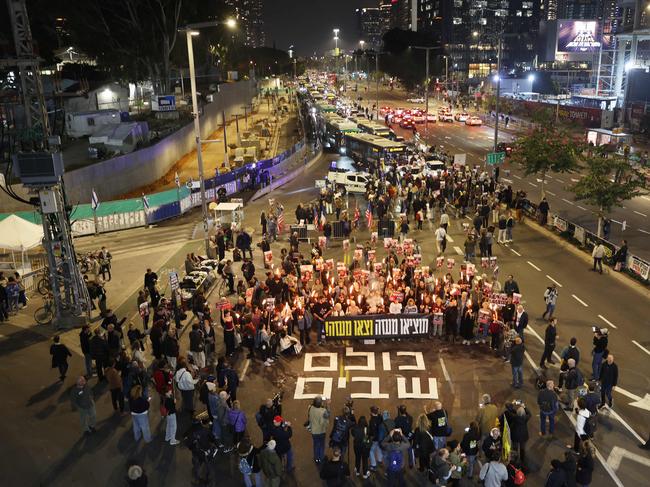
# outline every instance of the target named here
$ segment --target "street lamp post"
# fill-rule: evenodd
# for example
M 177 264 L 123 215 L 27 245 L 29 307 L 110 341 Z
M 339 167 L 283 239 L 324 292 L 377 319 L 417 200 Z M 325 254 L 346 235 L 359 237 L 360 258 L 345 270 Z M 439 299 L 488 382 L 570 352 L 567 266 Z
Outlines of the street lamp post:
M 425 110 L 426 114 L 425 119 L 425 128 L 428 128 L 428 121 L 429 99 L 429 78 L 430 80 L 429 71 L 429 54 L 431 50 L 435 49 L 439 49 L 441 47 L 431 47 L 411 46 L 415 49 L 420 49 L 425 50 L 426 54 L 425 87 Z
M 497 152 L 498 139 L 499 119 L 499 107 L 500 85 L 501 58 L 502 48 L 502 40 L 500 36 L 497 41 L 497 62 L 496 85 L 496 90 L 495 111 L 496 115 L 495 117 L 494 138 L 494 142 L 493 146 L 494 152 Z
M 334 34 L 335 48 L 334 52 L 336 67 L 337 79 L 339 75 L 339 70 L 338 41 L 339 39 L 338 34 L 340 30 L 341 29 L 335 28 L 333 30 Z
M 204 167 L 203 164 L 199 112 L 194 59 L 193 50 L 193 37 L 199 34 L 198 29 L 205 27 L 212 27 L 220 24 L 224 24 L 231 28 L 236 27 L 236 23 L 232 18 L 222 22 L 206 22 L 188 25 L 183 29 L 186 34 L 192 102 L 192 111 L 193 115 L 199 177 L 203 224 L 206 255 L 209 255 L 209 232 L 208 213 L 205 189 Z

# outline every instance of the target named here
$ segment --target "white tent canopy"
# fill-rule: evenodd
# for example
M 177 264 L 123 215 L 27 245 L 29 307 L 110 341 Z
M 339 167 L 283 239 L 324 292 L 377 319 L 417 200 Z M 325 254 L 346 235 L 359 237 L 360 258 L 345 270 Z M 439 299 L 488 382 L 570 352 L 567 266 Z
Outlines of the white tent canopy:
M 0 248 L 7 249 L 13 251 L 25 251 L 31 249 L 40 245 L 43 238 L 43 230 L 42 226 L 30 222 L 15 215 L 11 215 L 0 222 Z

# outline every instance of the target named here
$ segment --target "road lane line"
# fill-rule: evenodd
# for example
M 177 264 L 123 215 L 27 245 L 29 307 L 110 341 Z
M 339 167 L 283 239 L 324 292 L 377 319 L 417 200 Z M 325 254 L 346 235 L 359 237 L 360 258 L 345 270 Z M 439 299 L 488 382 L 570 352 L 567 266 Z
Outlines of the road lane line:
M 511 248 L 509 249 L 518 256 L 521 257 L 521 254 L 515 250 Z
M 598 317 L 610 326 L 615 329 L 617 329 L 617 326 L 612 323 L 603 316 L 599 314 Z
M 618 413 L 609 407 L 606 407 L 601 410 L 619 421 L 640 443 L 645 443 L 645 441 Z
M 562 184 L 564 184 L 564 181 L 558 178 L 554 178 L 557 179 L 555 180 Z
M 650 232 L 647 231 L 642 229 L 639 229 L 640 232 L 650 235 Z
M 465 255 L 464 254 L 460 247 L 456 246 L 455 245 L 454 250 L 455 250 L 457 254 L 461 255 Z
M 450 236 L 449 234 L 446 234 L 446 240 L 451 243 L 454 243 L 454 241 Z
M 588 307 L 588 304 L 586 303 L 574 294 L 572 294 L 572 297 L 575 299 L 585 307 Z
M 647 349 L 641 345 L 635 340 L 632 340 L 632 344 L 633 343 L 643 351 L 647 354 L 650 355 L 650 350 Z
M 570 178 L 572 182 L 576 183 L 580 181 L 578 180 L 580 179 Z
M 650 197 L 643 195 L 640 197 L 646 200 L 650 201 Z
M 541 271 L 541 269 L 531 262 L 529 261 L 526 262 L 532 267 L 538 271 L 542 272 Z
M 515 174 L 513 174 L 514 178 L 515 176 L 516 178 L 521 180 L 523 178 Z
M 563 201 L 571 205 L 573 205 L 576 206 L 574 205 L 576 204 L 571 201 L 564 198 L 562 198 L 562 202 Z
M 242 371 L 240 375 L 241 381 L 244 381 L 246 374 L 250 364 L 250 359 L 247 359 L 245 363 Z
M 557 286 L 562 287 L 564 287 L 560 283 L 549 275 L 547 273 L 546 277 L 556 284 Z
M 510 179 L 506 178 L 501 178 L 501 180 L 512 184 L 514 182 Z
M 444 361 L 442 357 L 439 358 L 439 359 L 445 380 L 449 383 L 452 393 L 455 393 L 454 385 L 449 374 Z
M 618 221 L 614 219 L 611 219 L 611 221 L 613 221 L 615 223 L 622 225 L 622 222 Z
M 576 207 L 584 211 L 587 211 L 587 209 L 579 205 L 575 205 L 578 206 Z
M 641 215 L 639 216 L 647 217 L 647 215 L 638 211 L 634 210 L 633 212 L 636 214 Z
M 546 190 L 546 194 L 547 193 L 553 196 L 556 196 L 556 194 L 550 191 Z
M 538 186 L 534 183 L 530 182 L 528 182 L 528 184 L 534 187 L 536 187 Z

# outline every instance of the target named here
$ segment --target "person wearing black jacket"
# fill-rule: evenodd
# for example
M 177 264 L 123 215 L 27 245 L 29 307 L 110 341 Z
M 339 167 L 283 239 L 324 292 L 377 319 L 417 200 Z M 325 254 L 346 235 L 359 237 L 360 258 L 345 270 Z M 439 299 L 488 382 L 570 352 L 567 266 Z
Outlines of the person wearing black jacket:
M 95 366 L 99 382 L 105 380 L 103 371 L 105 366 L 107 366 L 109 355 L 108 347 L 106 341 L 102 335 L 102 329 L 98 327 L 94 331 L 94 335 L 90 340 L 90 352 L 93 360 L 95 360 Z
M 332 458 L 330 459 L 326 457 L 321 468 L 320 474 L 320 478 L 326 481 L 326 485 L 329 487 L 342 487 L 347 485 L 350 474 L 349 466 L 342 458 L 342 452 L 340 448 L 334 447 L 332 450 Z
M 178 340 L 176 336 L 176 331 L 174 328 L 170 328 L 162 344 L 162 351 L 171 367 L 174 372 L 176 370 L 177 360 L 179 353 L 179 347 Z
M 511 348 L 510 361 L 512 372 L 513 381 L 512 386 L 517 389 L 523 387 L 523 362 L 525 350 L 525 347 L 520 336 L 516 336 L 514 345 Z
M 461 449 L 466 456 L 468 461 L 467 470 L 468 479 L 472 479 L 474 472 L 474 467 L 479 450 L 479 446 L 481 438 L 480 429 L 477 422 L 472 421 L 463 436 L 461 443 Z
M 612 389 L 617 385 L 618 379 L 618 366 L 614 362 L 614 355 L 609 354 L 606 361 L 603 364 L 600 371 L 601 389 L 601 403 L 600 407 L 604 407 L 606 398 L 610 409 L 612 406 Z
M 84 356 L 84 361 L 86 372 L 85 378 L 89 379 L 93 374 L 93 370 L 92 357 L 90 349 L 90 342 L 92 335 L 90 330 L 90 326 L 86 324 L 82 326 L 81 333 L 80 331 L 79 337 L 81 349 Z
M 158 279 L 158 275 L 149 268 L 148 268 L 144 276 L 144 286 L 149 292 L 151 299 L 152 307 L 156 308 L 160 299 L 160 296 L 156 288 L 156 284 Z
M 244 482 L 246 487 L 259 486 L 263 486 L 262 474 L 258 456 L 262 448 L 257 448 L 251 443 L 249 439 L 243 438 L 237 445 L 237 451 L 239 455 L 239 467 L 240 471 L 244 477 Z
M 592 375 L 591 380 L 595 380 L 598 381 L 600 377 L 600 371 L 603 360 L 606 356 L 608 344 L 608 336 L 607 329 L 602 330 L 596 326 L 595 328 L 593 340 L 592 359 Z
M 575 478 L 577 484 L 582 487 L 586 487 L 590 485 L 592 481 L 592 476 L 595 465 L 594 459 L 595 453 L 594 448 L 590 440 L 581 441 L 580 450 L 580 454 L 577 461 L 577 468 Z
M 213 459 L 218 450 L 216 446 L 214 437 L 209 429 L 205 428 L 199 419 L 193 418 L 191 427 L 184 436 L 185 443 L 192 453 L 192 484 L 206 484 L 210 481 L 216 480 L 215 476 Z
M 504 286 L 504 290 L 505 294 L 510 295 L 514 293 L 518 293 L 519 295 L 519 289 L 518 284 L 514 279 L 513 275 L 509 275 L 507 280 L 505 281 Z
M 65 379 L 68 368 L 68 362 L 67 364 L 68 357 L 72 355 L 68 349 L 64 344 L 60 343 L 60 336 L 56 334 L 53 338 L 53 343 L 50 348 L 50 354 L 52 357 L 52 368 L 58 368 L 60 375 L 59 379 L 62 383 Z
M 293 433 L 290 421 L 286 421 L 279 415 L 273 418 L 273 426 L 271 427 L 270 436 L 276 442 L 276 446 L 275 450 L 279 457 L 284 461 L 286 457 L 286 462 L 285 466 L 286 472 L 291 472 L 294 468 L 292 444 L 290 440 Z
M 352 426 L 351 433 L 353 440 L 353 448 L 355 456 L 355 475 L 362 475 L 364 479 L 367 479 L 370 475 L 368 464 L 371 443 L 372 441 L 369 436 L 369 429 L 367 420 L 365 416 L 361 416 L 356 424 Z
M 547 326 L 545 331 L 544 344 L 544 350 L 542 356 L 540 360 L 540 367 L 543 369 L 547 369 L 546 364 L 547 361 L 552 364 L 556 362 L 553 361 L 552 355 L 556 345 L 557 333 L 556 324 L 557 326 L 557 318 L 552 318 Z
M 513 451 L 519 450 L 519 458 L 523 464 L 526 462 L 526 444 L 529 438 L 529 436 L 527 424 L 531 416 L 530 412 L 521 402 L 515 402 L 512 410 L 506 413 L 506 417 L 509 423 L 512 447 Z

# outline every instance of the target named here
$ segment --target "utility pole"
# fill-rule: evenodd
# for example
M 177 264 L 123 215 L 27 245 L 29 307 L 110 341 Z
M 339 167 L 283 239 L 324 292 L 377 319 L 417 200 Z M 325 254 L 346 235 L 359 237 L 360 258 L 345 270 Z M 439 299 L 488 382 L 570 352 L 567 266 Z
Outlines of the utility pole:
M 379 117 L 379 56 L 380 52 L 376 52 L 375 54 L 376 58 L 376 69 L 375 73 L 376 79 L 376 112 L 375 119 L 377 120 Z
M 430 62 L 429 64 L 430 55 L 430 51 L 436 49 L 440 49 L 440 47 L 431 47 L 411 46 L 412 48 L 424 50 L 426 52 L 426 56 L 425 83 L 425 108 L 426 116 L 425 127 L 429 128 L 428 127 L 428 122 L 429 100 L 429 78 L 430 80 L 429 71 Z

